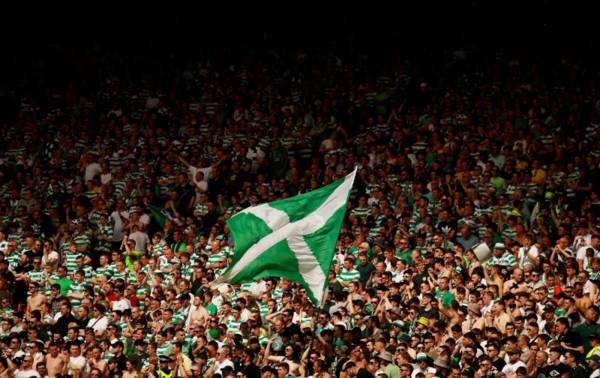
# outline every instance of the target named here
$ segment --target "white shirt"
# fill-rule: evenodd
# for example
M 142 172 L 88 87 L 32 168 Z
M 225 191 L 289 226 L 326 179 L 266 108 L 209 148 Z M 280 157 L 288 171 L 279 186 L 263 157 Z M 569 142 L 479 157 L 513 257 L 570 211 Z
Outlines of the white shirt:
M 95 176 L 101 173 L 102 171 L 100 164 L 96 162 L 95 162 L 88 164 L 85 169 L 84 179 L 86 183 L 91 180 L 93 180 Z
M 526 252 L 524 247 L 519 248 L 518 253 L 518 262 L 520 267 L 524 267 L 527 264 L 533 264 L 531 260 L 529 259 L 528 255 L 530 255 L 535 258 L 539 257 L 539 252 L 537 247 L 534 245 L 529 247 L 527 252 Z
M 197 187 L 198 187 L 201 191 L 204 186 L 204 192 L 206 189 L 206 184 L 210 178 L 211 176 L 212 171 L 212 167 L 208 166 L 210 167 L 198 168 L 193 166 L 189 166 L 188 168 L 192 177 L 192 180 Z M 202 180 L 197 180 L 196 176 L 198 172 L 202 172 L 204 176 Z
M 69 357 L 68 368 L 68 372 L 69 374 L 73 374 L 73 370 L 71 369 L 75 368 L 79 370 L 82 374 L 82 376 L 86 376 L 85 372 L 88 370 L 88 367 L 86 358 L 80 355 L 81 356 L 73 357 Z
M 121 298 L 120 300 L 114 302 L 112 307 L 113 311 L 119 310 L 122 311 L 132 308 L 129 300 L 125 298 Z
M 14 377 L 17 378 L 27 378 L 34 377 L 41 378 L 41 377 L 37 371 L 33 369 L 30 369 L 26 370 L 17 370 L 13 373 L 15 374 Z
M 150 223 L 151 219 L 149 215 L 145 213 L 141 215 L 140 214 L 139 221 L 140 222 L 146 226 L 148 226 Z
M 134 240 L 136 244 L 135 249 L 139 251 L 145 251 L 147 245 L 150 241 L 150 240 L 147 233 L 141 231 L 138 231 L 134 232 L 129 235 L 129 239 Z
M 88 321 L 87 327 L 90 328 L 90 327 L 95 331 L 105 331 L 107 327 L 109 322 L 107 317 L 103 316 L 100 318 L 93 318 Z
M 214 374 L 221 374 L 221 370 L 226 367 L 228 366 L 234 369 L 234 365 L 232 361 L 228 359 L 225 360 L 221 362 L 217 361 L 215 361 L 215 369 Z
M 436 373 L 436 369 L 428 366 L 425 370 L 421 370 L 419 366 L 415 364 L 414 369 L 411 376 L 413 378 L 419 373 L 422 373 L 427 376 L 429 374 L 434 374 Z
M 520 360 L 513 364 L 511 364 L 507 362 L 505 366 L 503 367 L 502 372 L 503 374 L 507 375 L 511 374 L 515 374 L 518 368 L 521 367 L 526 367 L 526 365 Z
M 59 257 L 60 257 L 57 251 L 50 251 L 47 256 L 42 256 L 42 266 L 46 266 L 49 262 L 54 262 L 58 261 Z
M 112 241 L 117 242 L 118 242 L 122 241 L 124 236 L 123 229 L 123 223 L 119 214 L 117 211 L 113 211 L 111 215 L 111 219 L 112 219 L 114 223 L 113 233 L 113 237 Z M 124 219 L 128 219 L 130 214 L 126 211 L 121 211 L 120 214 Z
M 102 173 L 100 177 L 101 181 L 101 182 L 103 185 L 107 185 L 112 180 L 112 176 L 110 172 L 106 173 Z
M 482 307 L 481 310 L 482 315 L 484 315 L 488 312 L 491 311 L 492 307 L 493 307 L 494 301 L 489 301 L 491 302 L 487 305 Z

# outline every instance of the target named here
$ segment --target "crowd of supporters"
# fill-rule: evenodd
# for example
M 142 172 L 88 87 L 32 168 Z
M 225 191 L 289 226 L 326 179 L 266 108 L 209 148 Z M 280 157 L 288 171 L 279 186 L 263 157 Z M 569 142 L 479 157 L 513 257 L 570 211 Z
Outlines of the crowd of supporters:
M 0 377 L 171 377 L 240 378 L 600 377 L 600 134 L 600 97 L 598 72 L 573 59 L 539 61 L 503 54 L 479 55 L 468 49 L 447 50 L 434 66 L 400 53 L 375 57 L 357 52 L 297 48 L 268 51 L 230 62 L 208 56 L 162 58 L 159 73 L 137 75 L 135 62 L 92 48 L 70 61 L 78 75 L 71 79 L 51 80 L 48 67 L 33 61 L 21 88 L 11 94 L 20 106 L 2 120 L 0 153 Z M 227 219 L 248 206 L 305 193 L 349 174 L 356 165 L 358 172 L 330 270 L 326 305 L 315 309 L 300 285 L 275 277 L 241 285 L 210 286 L 232 261 L 234 242 L 226 226 Z

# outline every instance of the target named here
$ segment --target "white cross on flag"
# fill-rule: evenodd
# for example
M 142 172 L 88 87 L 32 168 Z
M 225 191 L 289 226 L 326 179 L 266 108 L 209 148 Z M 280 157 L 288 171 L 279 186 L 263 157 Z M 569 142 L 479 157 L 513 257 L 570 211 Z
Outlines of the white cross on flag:
M 285 199 L 250 207 L 234 215 L 227 223 L 232 233 L 235 245 L 233 260 L 228 269 L 212 283 L 213 286 L 224 283 L 236 284 L 255 281 L 267 277 L 283 277 L 302 285 L 307 291 L 308 296 L 315 305 L 322 306 L 331 262 L 345 213 L 347 200 L 355 178 L 356 168 L 351 174 L 331 184 L 313 191 Z

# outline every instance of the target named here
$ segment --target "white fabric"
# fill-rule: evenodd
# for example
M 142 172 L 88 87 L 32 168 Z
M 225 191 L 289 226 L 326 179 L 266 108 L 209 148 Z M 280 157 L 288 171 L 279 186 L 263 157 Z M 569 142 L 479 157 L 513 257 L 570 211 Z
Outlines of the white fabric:
M 34 377 L 41 378 L 40 374 L 35 370 L 33 369 L 30 369 L 26 370 L 17 370 L 13 373 L 15 374 L 14 377 L 17 378 L 29 378 Z
M 109 322 L 107 317 L 103 316 L 100 318 L 93 318 L 88 321 L 87 328 L 91 327 L 94 331 L 105 331 L 107 327 Z
M 318 208 L 300 220 L 290 223 L 287 215 L 283 216 L 281 211 L 275 211 L 269 206 L 261 205 L 245 210 L 258 216 L 261 214 L 270 215 L 274 218 L 261 218 L 268 224 L 278 225 L 279 227 L 249 248 L 235 265 L 216 280 L 214 284 L 226 282 L 241 272 L 264 252 L 281 241 L 287 239 L 290 249 L 295 252 L 304 281 L 309 285 L 314 297 L 318 300 L 320 305 L 323 300 L 325 277 L 319 263 L 306 243 L 302 236 L 313 233 L 323 227 L 328 219 L 341 207 L 346 204 L 348 194 L 352 188 L 357 168 L 351 174 L 345 177 L 344 182 L 336 188 Z
M 85 170 L 84 179 L 86 183 L 89 181 L 94 179 L 94 177 L 102 172 L 102 169 L 99 163 L 95 162 L 88 164 L 85 168 Z

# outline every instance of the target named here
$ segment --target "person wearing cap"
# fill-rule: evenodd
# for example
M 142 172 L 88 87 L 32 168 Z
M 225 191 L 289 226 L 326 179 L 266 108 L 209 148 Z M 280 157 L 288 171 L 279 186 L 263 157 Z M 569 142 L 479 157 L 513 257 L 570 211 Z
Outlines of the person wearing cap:
M 155 376 L 158 378 L 174 378 L 176 371 L 174 366 L 176 361 L 172 357 L 165 355 L 159 356 L 159 367 L 156 372 Z
M 600 356 L 600 334 L 594 333 L 593 333 L 588 336 L 587 341 L 589 342 L 590 348 L 588 352 L 586 353 L 585 357 L 586 361 L 590 359 L 592 356 L 596 355 Z
M 495 243 L 493 250 L 493 255 L 486 264 L 486 267 L 490 268 L 495 265 L 497 265 L 507 269 L 512 269 L 517 263 L 515 256 L 507 249 L 503 243 Z
M 430 360 L 428 356 L 424 352 L 420 352 L 416 354 L 415 363 L 413 367 L 412 377 L 416 377 L 420 372 L 426 376 L 432 375 L 436 373 L 436 369 L 430 366 L 429 365 Z
M 377 358 L 382 361 L 383 365 L 385 365 L 383 372 L 390 378 L 400 378 L 400 371 L 399 367 L 395 364 L 393 360 L 393 355 L 389 351 L 384 350 L 377 354 Z
M 467 315 L 466 319 L 462 322 L 462 332 L 465 333 L 470 331 L 475 328 L 482 329 L 484 328 L 484 320 L 482 316 L 481 306 L 477 303 L 470 303 L 467 307 Z
M 594 355 L 588 360 L 587 361 L 587 366 L 589 370 L 590 375 L 588 376 L 591 378 L 596 378 L 600 377 L 600 355 Z
M 418 334 L 422 334 L 426 332 L 429 325 L 429 319 L 425 317 L 421 316 L 416 320 L 415 325 L 415 333 Z

